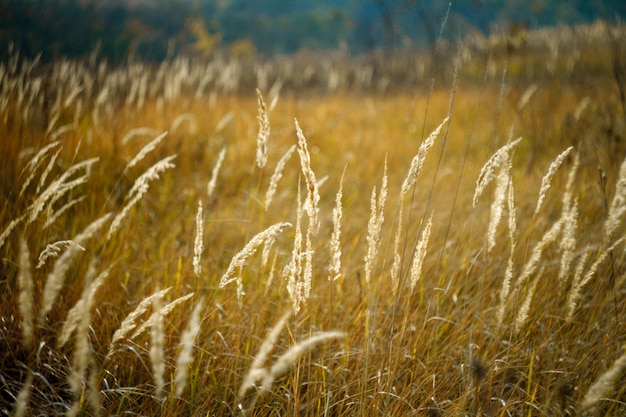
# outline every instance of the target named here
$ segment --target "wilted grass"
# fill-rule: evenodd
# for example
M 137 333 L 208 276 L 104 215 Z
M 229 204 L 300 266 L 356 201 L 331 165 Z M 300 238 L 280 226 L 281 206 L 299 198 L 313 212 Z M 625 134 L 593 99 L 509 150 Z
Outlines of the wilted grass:
M 168 64 L 161 75 L 135 68 L 137 76 L 157 77 L 141 98 L 135 79 L 124 79 L 113 69 L 76 66 L 63 72 L 61 64 L 39 74 L 54 87 L 38 88 L 42 81 L 21 67 L 3 64 L 0 187 L 4 201 L 0 213 L 1 292 L 0 297 L 0 412 L 7 414 L 134 415 L 521 415 L 622 415 L 626 410 L 626 391 L 622 389 L 625 329 L 624 165 L 626 136 L 618 91 L 611 78 L 598 78 L 593 85 L 578 82 L 509 84 L 505 76 L 478 84 L 461 71 L 454 87 L 434 76 L 435 89 L 417 88 L 388 96 L 341 91 L 329 95 L 290 90 L 267 110 L 260 90 L 227 95 L 177 80 L 183 68 Z M 297 148 L 300 161 L 289 157 Z

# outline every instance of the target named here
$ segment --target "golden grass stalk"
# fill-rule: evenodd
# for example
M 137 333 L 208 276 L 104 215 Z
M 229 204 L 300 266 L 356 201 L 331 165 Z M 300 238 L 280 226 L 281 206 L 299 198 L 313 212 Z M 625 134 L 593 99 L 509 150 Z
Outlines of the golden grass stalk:
M 515 322 L 515 332 L 520 333 L 527 321 L 533 297 L 534 296 L 539 279 L 537 275 L 533 280 L 528 291 L 524 300 L 518 311 Z M 538 274 L 540 277 L 541 272 Z
M 41 252 L 38 258 L 38 263 L 35 269 L 39 269 L 45 264 L 47 259 L 51 257 L 58 258 L 59 255 L 63 247 L 67 248 L 73 245 L 77 245 L 77 249 L 84 251 L 87 250 L 72 240 L 61 240 L 63 241 L 58 241 L 51 244 L 47 244 L 46 248 Z
M 194 251 L 193 264 L 194 272 L 197 277 L 200 277 L 202 271 L 201 260 L 202 253 L 204 249 L 203 238 L 203 219 L 202 215 L 203 209 L 201 199 L 198 202 L 198 207 L 196 217 L 196 234 L 194 244 Z
M 253 361 L 248 372 L 245 377 L 238 392 L 237 399 L 241 402 L 250 388 L 258 388 L 257 384 L 261 383 L 268 372 L 264 366 L 278 339 L 280 333 L 286 324 L 291 314 L 291 309 L 282 316 L 263 341 L 256 356 Z
M 154 139 L 142 147 L 142 148 L 130 162 L 124 167 L 123 173 L 126 174 L 130 169 L 134 167 L 159 145 L 160 142 L 166 137 L 168 133 L 167 131 L 162 133 Z
M 487 253 L 490 253 L 495 246 L 496 240 L 497 229 L 503 214 L 505 202 L 507 198 L 507 189 L 512 183 L 510 174 L 512 167 L 510 158 L 508 154 L 503 155 L 504 159 L 500 165 L 498 174 L 496 178 L 496 183 L 495 198 L 491 205 L 490 220 L 488 225 L 487 240 Z
M 57 146 L 62 142 L 59 141 L 55 141 L 50 143 L 44 147 L 32 158 L 22 170 L 22 174 L 26 171 L 28 171 L 28 176 L 22 185 L 19 195 L 21 197 L 26 189 L 34 178 L 36 171 L 42 162 L 46 154 L 52 149 Z
M 521 137 L 513 141 L 508 143 L 496 151 L 484 165 L 482 168 L 478 178 L 473 199 L 473 207 L 475 207 L 480 196 L 486 187 L 492 180 L 496 178 L 495 172 L 501 165 L 509 160 L 509 152 L 521 141 Z
M 449 115 L 442 122 L 419 147 L 418 152 L 413 159 L 407 175 L 402 185 L 400 195 L 402 197 L 410 191 L 418 178 L 429 150 L 431 148 L 443 127 L 449 120 Z
M 158 134 L 158 131 L 154 129 L 146 127 L 137 127 L 139 128 L 134 128 L 128 131 L 122 138 L 120 142 L 122 146 L 126 145 L 130 140 L 137 136 L 153 136 Z
M 270 128 L 268 112 L 260 90 L 257 88 L 256 90 L 258 106 L 258 114 L 257 119 L 259 123 L 259 130 L 257 138 L 257 142 L 256 163 L 259 168 L 264 168 L 267 162 L 267 156 L 268 152 L 267 148 L 270 132 Z
M 566 320 L 572 320 L 576 307 L 581 297 L 581 292 L 584 287 L 596 274 L 600 266 L 612 253 L 612 252 L 626 240 L 626 236 L 624 236 L 619 239 L 609 248 L 601 252 L 584 277 L 577 271 L 568 294 L 568 300 Z
M 267 211 L 272 201 L 277 189 L 278 183 L 282 177 L 285 166 L 288 161 L 297 147 L 293 144 L 281 158 L 278 162 L 272 175 L 270 179 L 269 185 L 266 194 L 264 206 L 266 212 Z
M 26 238 L 22 235 L 19 242 L 19 264 L 18 283 L 20 288 L 19 299 L 19 308 L 21 317 L 22 339 L 23 347 L 28 350 L 32 349 L 34 344 L 34 313 L 33 304 L 34 286 L 31 267 L 30 254 Z
M 85 278 L 85 286 L 81 297 L 69 312 L 61 330 L 57 343 L 59 349 L 63 347 L 69 340 L 72 334 L 77 328 L 82 319 L 90 313 L 94 298 L 97 291 L 104 282 L 110 273 L 111 267 L 100 273 L 94 280 L 95 270 L 91 262 Z
M 103 225 L 111 216 L 110 212 L 90 224 L 87 228 L 73 239 L 75 245 L 70 245 L 67 249 L 55 263 L 52 272 L 49 274 L 44 287 L 39 318 L 39 322 L 42 323 L 46 316 L 50 311 L 63 285 L 66 273 L 70 266 L 73 260 L 80 251 L 85 242 L 98 232 Z
M 33 222 L 44 209 L 48 201 L 65 193 L 86 181 L 87 175 L 81 177 L 69 182 L 66 181 L 76 172 L 81 169 L 87 169 L 100 159 L 98 158 L 92 158 L 73 165 L 68 168 L 63 174 L 49 184 L 47 188 L 40 194 L 37 197 L 28 210 L 28 223 Z
M 33 389 L 34 375 L 33 371 L 29 370 L 25 381 L 16 398 L 13 413 L 13 417 L 24 417 L 28 415 L 28 406 Z
M 516 243 L 515 236 L 517 228 L 515 203 L 514 196 L 514 189 L 512 180 L 509 176 L 508 196 L 507 201 L 508 215 L 508 224 L 510 243 L 510 252 L 500 294 L 500 304 L 497 313 L 497 321 L 498 325 L 502 324 L 505 312 L 514 270 L 514 254 L 516 247 Z
M 1 235 L 0 233 L 0 248 L 2 248 L 3 247 L 6 240 L 11 233 L 15 228 L 20 223 L 26 218 L 26 214 L 23 215 L 13 220 L 12 220 L 2 233 Z
M 171 125 L 170 129 L 173 133 L 177 131 L 180 126 L 185 122 L 188 122 L 188 128 L 187 130 L 189 134 L 195 134 L 197 130 L 197 124 L 196 119 L 193 113 L 182 113 L 175 118 Z
M 303 294 L 302 277 L 302 233 L 301 229 L 302 213 L 301 192 L 300 181 L 298 181 L 297 195 L 296 200 L 296 223 L 293 248 L 291 261 L 284 267 L 283 276 L 287 278 L 287 290 L 292 301 L 294 313 L 298 313 L 301 305 L 306 300 Z
M 571 146 L 557 156 L 557 158 L 553 161 L 549 167 L 548 171 L 542 179 L 542 182 L 536 207 L 534 214 L 538 214 L 539 210 L 540 210 L 544 200 L 547 192 L 550 188 L 551 182 L 557 170 L 562 164 L 564 160 L 569 154 L 573 150 L 573 146 Z
M 60 154 L 61 149 L 59 149 L 50 159 L 47 166 L 42 173 L 38 182 L 37 186 L 35 190 L 35 195 L 39 194 L 46 181 L 48 176 L 54 167 L 54 165 Z M 25 188 L 20 191 L 20 197 L 25 189 Z M 23 185 L 27 185 L 26 181 Z
M 433 214 L 432 213 L 427 223 L 422 232 L 422 235 L 416 246 L 415 252 L 412 264 L 410 271 L 410 287 L 411 291 L 413 291 L 421 275 L 422 271 L 423 262 L 427 253 L 427 249 L 432 225 Z
M 370 203 L 371 214 L 368 223 L 368 232 L 367 236 L 368 250 L 364 260 L 365 262 L 365 280 L 367 285 L 370 284 L 372 272 L 379 252 L 382 226 L 384 222 L 384 209 L 387 193 L 387 163 L 385 158 L 384 172 L 380 192 L 377 199 L 376 185 L 373 188 Z
M 165 387 L 165 339 L 163 319 L 164 314 L 160 304 L 161 299 L 158 297 L 153 298 L 153 313 L 150 318 L 151 324 L 151 345 L 149 351 L 149 355 L 155 387 L 155 397 L 161 402 L 163 395 L 163 391 Z
M 530 100 L 534 94 L 538 89 L 538 85 L 535 83 L 533 83 L 523 92 L 517 104 L 517 110 L 520 111 L 523 109 Z
M 543 236 L 540 242 L 537 243 L 533 249 L 530 259 L 525 264 L 519 277 L 517 278 L 515 288 L 518 289 L 523 282 L 535 272 L 540 265 L 539 261 L 540 261 L 543 251 L 550 243 L 554 242 L 564 227 L 564 219 L 560 217 Z
M 114 351 L 115 344 L 127 336 L 132 331 L 136 328 L 138 318 L 146 312 L 148 308 L 152 305 L 155 298 L 160 298 L 164 297 L 166 293 L 170 291 L 172 287 L 171 287 L 158 291 L 142 300 L 139 304 L 123 321 L 118 329 L 113 336 L 109 346 L 109 351 L 106 356 L 109 357 Z
M 212 174 L 210 179 L 207 185 L 207 196 L 210 200 L 212 197 L 216 187 L 218 175 L 226 155 L 226 148 L 222 148 L 219 153 L 215 164 L 212 170 Z
M 287 227 L 291 227 L 291 223 L 287 222 L 280 222 L 269 227 L 256 235 L 245 245 L 243 249 L 232 258 L 228 268 L 222 277 L 219 284 L 219 288 L 223 288 L 230 283 L 237 280 L 239 286 L 240 284 L 241 277 L 235 277 L 234 275 L 237 268 L 242 269 L 247 259 L 255 253 L 259 246 L 269 239 L 273 239 Z
M 341 273 L 341 231 L 342 209 L 342 200 L 343 184 L 346 168 L 344 168 L 340 181 L 339 189 L 336 195 L 335 202 L 335 206 L 333 210 L 333 230 L 330 242 L 330 251 L 329 280 L 335 280 L 339 278 Z
M 297 361 L 299 357 L 324 341 L 334 338 L 345 337 L 345 333 L 337 331 L 333 331 L 320 333 L 298 343 L 280 356 L 269 369 L 263 366 L 269 356 L 275 345 L 279 335 L 291 313 L 287 312 L 279 321 L 270 332 L 262 344 L 242 384 L 237 396 L 239 404 L 238 405 L 243 414 L 252 409 L 256 401 L 260 396 L 269 391 L 275 380 L 285 375 Z M 250 389 L 256 389 L 251 399 L 244 404 L 247 394 Z
M 608 246 L 611 242 L 617 229 L 621 223 L 621 219 L 626 210 L 626 160 L 625 158 L 621 165 L 618 180 L 616 184 L 614 196 L 610 206 L 607 218 L 605 222 L 604 229 L 605 233 L 603 243 L 604 246 Z
M 181 337 L 180 347 L 181 347 L 180 351 L 177 357 L 176 366 L 176 372 L 174 382 L 175 390 L 175 394 L 180 397 L 183 393 L 185 386 L 189 366 L 193 361 L 194 358 L 193 353 L 194 342 L 200 330 L 201 320 L 200 314 L 204 308 L 205 299 L 203 296 L 194 308 L 186 327 Z
M 133 186 L 126 196 L 127 202 L 120 212 L 114 218 L 109 228 L 106 239 L 110 240 L 111 236 L 118 230 L 121 225 L 122 220 L 126 217 L 132 208 L 142 197 L 148 190 L 149 188 L 150 181 L 158 179 L 160 174 L 168 169 L 174 168 L 175 165 L 170 162 L 177 156 L 175 155 L 170 155 L 155 164 L 151 167 L 139 177 L 138 177 Z
M 84 200 L 87 196 L 82 196 L 77 198 L 70 201 L 57 210 L 51 213 L 49 210 L 46 221 L 44 224 L 43 228 L 46 229 L 50 226 L 55 223 L 57 219 L 72 207 L 77 204 Z
M 574 260 L 575 255 L 574 253 L 576 246 L 576 235 L 578 220 L 578 205 L 577 203 L 568 208 L 564 207 L 563 215 L 565 224 L 562 238 L 559 242 L 562 253 L 558 277 L 558 281 L 561 288 L 565 285 L 567 278 Z
M 398 220 L 394 240 L 394 253 L 392 266 L 390 274 L 392 280 L 392 284 L 394 291 L 397 290 L 399 283 L 399 279 L 401 271 L 402 258 L 402 254 L 400 250 L 400 245 L 403 229 L 403 211 L 404 197 L 401 195 L 399 199 L 398 206 L 398 214 L 397 218 Z
M 269 373 L 266 374 L 261 386 L 261 392 L 270 390 L 271 386 L 275 380 L 285 375 L 296 362 L 300 356 L 321 343 L 330 339 L 345 337 L 346 333 L 338 331 L 331 331 L 327 332 L 323 332 L 309 338 L 304 341 L 300 342 L 281 355 L 271 367 Z
M 155 310 L 145 322 L 140 325 L 130 337 L 130 339 L 135 339 L 149 328 L 154 328 L 154 326 L 159 326 L 158 321 L 163 319 L 163 317 L 167 316 L 177 306 L 187 300 L 193 297 L 194 293 L 191 293 L 184 296 L 182 296 L 165 305 L 161 307 L 159 311 Z M 160 301 L 162 297 L 155 297 L 153 300 L 153 307 L 154 305 L 154 299 L 159 300 L 159 306 L 161 303 Z
M 80 407 L 79 401 L 84 388 L 87 370 L 92 355 L 90 347 L 89 335 L 90 317 L 90 313 L 93 302 L 93 297 L 95 290 L 99 284 L 94 280 L 96 273 L 95 261 L 93 257 L 89 264 L 85 277 L 85 286 L 81 298 L 70 312 L 66 323 L 70 323 L 62 329 L 62 336 L 58 343 L 59 347 L 63 346 L 72 332 L 70 329 L 76 328 L 76 336 L 74 342 L 74 350 L 72 356 L 70 374 L 68 377 L 68 383 L 73 399 L 74 406 L 73 409 L 77 412 Z M 95 288 L 92 284 L 96 284 Z
M 623 372 L 626 367 L 626 352 L 619 358 L 618 358 L 611 368 L 601 375 L 595 383 L 589 388 L 580 404 L 580 411 L 584 413 L 592 411 L 601 400 L 607 395 L 617 382 L 619 377 Z
M 315 174 L 311 168 L 311 161 L 306 139 L 298 123 L 297 119 L 293 119 L 295 120 L 296 131 L 298 139 L 298 144 L 297 148 L 300 158 L 302 171 L 307 187 L 307 196 L 305 206 L 304 204 L 309 220 L 309 226 L 314 232 L 315 235 L 319 227 L 318 210 L 318 203 L 320 198 Z

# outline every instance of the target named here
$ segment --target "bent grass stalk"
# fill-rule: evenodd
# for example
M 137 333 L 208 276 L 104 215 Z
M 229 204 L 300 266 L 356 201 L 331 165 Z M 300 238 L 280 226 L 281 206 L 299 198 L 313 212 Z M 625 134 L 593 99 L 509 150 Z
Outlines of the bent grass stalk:
M 90 224 L 83 232 L 76 236 L 73 240 L 75 244 L 68 247 L 66 251 L 55 263 L 52 272 L 49 274 L 45 284 L 40 308 L 39 321 L 41 326 L 45 318 L 52 308 L 55 301 L 63 285 L 66 273 L 75 257 L 77 256 L 85 242 L 98 232 L 103 225 L 105 224 L 112 215 L 108 213 Z
M 177 157 L 176 155 L 172 155 L 163 159 L 148 169 L 145 173 L 138 177 L 130 191 L 128 193 L 126 198 L 127 202 L 120 212 L 114 218 L 109 228 L 106 239 L 108 241 L 119 228 L 123 219 L 127 216 L 131 209 L 142 197 L 148 190 L 150 182 L 159 178 L 160 174 L 166 170 L 174 168 L 176 166 L 170 162 Z
M 244 248 L 233 257 L 226 271 L 220 279 L 219 288 L 223 288 L 230 283 L 237 280 L 238 294 L 238 298 L 241 300 L 243 284 L 241 281 L 241 276 L 237 277 L 233 277 L 237 268 L 242 269 L 248 258 L 254 254 L 260 245 L 269 239 L 273 239 L 277 235 L 281 233 L 285 227 L 291 227 L 291 223 L 285 222 L 281 222 L 271 226 L 256 235 L 248 242 Z
M 293 153 L 296 149 L 296 145 L 292 145 L 287 151 L 281 158 L 278 162 L 272 175 L 270 179 L 269 185 L 266 194 L 264 206 L 265 211 L 267 212 L 275 194 L 277 189 L 278 184 L 283 175 L 283 172 L 286 164 L 291 157 Z

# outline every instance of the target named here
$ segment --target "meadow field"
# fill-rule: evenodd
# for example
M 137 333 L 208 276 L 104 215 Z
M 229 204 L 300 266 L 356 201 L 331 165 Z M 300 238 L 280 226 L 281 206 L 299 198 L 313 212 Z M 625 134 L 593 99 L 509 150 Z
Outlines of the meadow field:
M 440 43 L 430 54 L 378 55 L 351 59 L 334 54 L 257 59 L 217 56 L 208 61 L 183 56 L 158 64 L 131 61 L 115 67 L 97 56 L 43 63 L 14 51 L 0 66 L 0 413 L 5 415 L 132 416 L 626 416 L 626 246 L 624 239 L 626 208 L 626 27 L 598 25 L 467 39 L 455 45 Z

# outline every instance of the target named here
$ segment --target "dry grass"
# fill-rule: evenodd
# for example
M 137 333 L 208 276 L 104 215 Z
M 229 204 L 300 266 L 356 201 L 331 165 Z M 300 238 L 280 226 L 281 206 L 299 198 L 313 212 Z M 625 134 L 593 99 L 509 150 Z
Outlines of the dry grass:
M 559 82 L 509 80 L 500 72 L 477 84 L 474 66 L 462 61 L 454 87 L 434 76 L 435 86 L 384 95 L 339 91 L 332 94 L 288 89 L 267 109 L 259 91 L 225 94 L 194 76 L 196 69 L 176 60 L 155 71 L 139 64 L 130 71 L 62 62 L 24 74 L 21 65 L 2 64 L 0 89 L 1 189 L 4 204 L 0 210 L 1 291 L 0 296 L 0 413 L 18 415 L 289 415 L 312 416 L 419 415 L 623 415 L 626 411 L 623 344 L 626 339 L 624 223 L 626 132 L 615 80 L 601 76 L 589 84 L 566 77 Z M 289 159 L 296 148 L 301 160 Z M 41 268 L 33 268 L 40 253 Z

